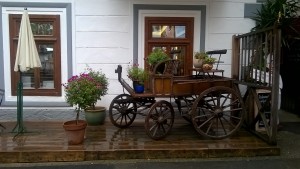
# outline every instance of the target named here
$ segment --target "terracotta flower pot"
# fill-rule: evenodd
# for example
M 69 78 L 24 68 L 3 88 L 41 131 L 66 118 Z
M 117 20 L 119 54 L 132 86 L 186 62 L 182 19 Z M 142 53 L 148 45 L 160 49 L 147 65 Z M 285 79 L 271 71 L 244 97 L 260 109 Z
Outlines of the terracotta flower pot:
M 213 68 L 213 64 L 207 63 L 205 64 L 203 64 L 202 69 L 205 70 L 211 70 Z
M 65 130 L 68 140 L 68 144 L 71 145 L 73 145 L 82 144 L 84 140 L 85 134 L 85 130 L 87 125 L 86 121 L 83 120 L 73 120 L 71 121 L 64 122 L 63 126 Z M 76 122 L 76 121 L 77 121 L 77 125 Z

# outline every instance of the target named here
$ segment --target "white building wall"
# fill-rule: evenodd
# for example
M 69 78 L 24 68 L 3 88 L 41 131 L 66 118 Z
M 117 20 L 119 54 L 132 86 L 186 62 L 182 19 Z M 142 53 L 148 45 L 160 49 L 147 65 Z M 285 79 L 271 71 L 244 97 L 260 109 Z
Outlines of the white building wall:
M 106 74 L 109 79 L 109 87 L 108 94 L 103 97 L 100 103 L 108 107 L 112 99 L 118 94 L 123 93 L 120 83 L 117 80 L 117 74 L 114 72 L 118 64 L 124 65 L 123 68 L 123 77 L 126 71 L 126 67 L 132 59 L 132 43 L 133 39 L 132 34 L 132 27 L 133 21 L 131 12 L 132 6 L 131 2 L 128 0 L 89 0 L 88 2 L 85 0 L 77 0 L 75 6 L 75 49 L 76 53 L 75 60 L 76 67 L 75 65 L 76 72 L 82 72 L 87 63 L 91 67 L 96 69 L 101 68 L 104 73 Z
M 206 5 L 206 17 L 205 50 L 228 49 L 227 55 L 222 58 L 223 63 L 220 68 L 225 70 L 225 76 L 230 76 L 231 72 L 231 55 L 232 35 L 245 33 L 250 31 L 254 24 L 252 20 L 244 18 L 244 3 L 255 3 L 257 0 L 41 0 L 37 3 L 47 2 L 48 3 L 58 3 L 63 2 L 68 3 L 72 3 L 72 15 L 73 21 L 72 40 L 73 47 L 72 51 L 73 69 L 74 74 L 80 73 L 88 65 L 95 69 L 100 69 L 106 74 L 109 79 L 109 90 L 107 95 L 103 97 L 99 103 L 108 108 L 111 101 L 116 95 L 123 93 L 122 87 L 117 80 L 117 75 L 114 71 L 119 63 L 123 66 L 123 77 L 126 77 L 126 68 L 133 59 L 133 4 L 140 4 L 163 5 Z M 2 2 L 17 2 L 17 0 L 0 0 Z M 37 1 L 28 0 L 31 4 Z M 61 73 L 66 75 L 67 70 Z M 62 79 L 65 83 L 67 79 Z
M 244 33 L 249 32 L 254 25 L 254 21 L 250 19 L 244 18 L 244 3 L 253 3 L 256 1 L 244 0 L 246 1 L 240 0 L 235 1 L 222 1 L 224 2 L 217 1 L 213 1 L 209 4 L 208 9 L 209 7 L 209 13 L 207 21 L 207 25 L 206 50 L 227 49 L 227 54 L 220 60 L 224 61 L 224 64 L 221 64 L 220 69 L 225 69 L 225 76 L 231 77 L 231 70 L 232 38 L 233 34 L 240 34 Z
M 133 21 L 133 14 L 132 12 L 133 4 L 153 4 L 157 5 L 161 4 L 168 5 L 207 5 L 206 22 L 206 34 L 205 45 L 207 50 L 228 49 L 227 55 L 222 58 L 223 63 L 220 68 L 225 70 L 225 75 L 230 77 L 231 71 L 231 55 L 232 35 L 249 32 L 254 25 L 252 20 L 244 18 L 244 3 L 255 3 L 255 0 L 209 0 L 205 1 L 193 0 L 188 1 L 184 0 L 166 0 L 162 1 L 138 0 L 75 0 L 75 50 L 76 71 L 80 73 L 87 63 L 92 67 L 100 67 L 107 75 L 110 80 L 109 93 L 101 100 L 101 104 L 108 106 L 112 99 L 118 94 L 123 93 L 122 87 L 117 80 L 117 76 L 114 72 L 118 64 L 123 65 L 123 77 L 126 77 L 126 66 L 132 61 L 133 41 L 132 35 Z

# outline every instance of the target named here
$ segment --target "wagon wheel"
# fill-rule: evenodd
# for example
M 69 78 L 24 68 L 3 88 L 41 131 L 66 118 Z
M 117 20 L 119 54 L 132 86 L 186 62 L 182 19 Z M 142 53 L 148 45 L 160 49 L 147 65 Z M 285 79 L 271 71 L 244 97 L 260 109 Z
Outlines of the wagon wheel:
M 162 100 L 153 104 L 150 109 L 145 119 L 145 126 L 146 132 L 148 136 L 155 140 L 158 140 L 163 138 L 170 132 L 174 122 L 174 110 L 172 106 L 169 102 Z
M 220 139 L 228 137 L 236 132 L 240 127 L 244 118 L 243 102 L 241 97 L 236 91 L 231 88 L 222 86 L 217 86 L 208 89 L 201 93 L 194 103 L 192 110 L 192 121 L 195 129 L 202 135 L 207 137 L 216 139 Z
M 121 94 L 117 96 L 112 100 L 112 101 L 109 108 L 109 113 L 110 121 L 117 127 L 121 128 L 125 128 L 131 125 L 133 122 L 136 116 L 137 108 L 136 104 L 131 96 L 127 94 Z

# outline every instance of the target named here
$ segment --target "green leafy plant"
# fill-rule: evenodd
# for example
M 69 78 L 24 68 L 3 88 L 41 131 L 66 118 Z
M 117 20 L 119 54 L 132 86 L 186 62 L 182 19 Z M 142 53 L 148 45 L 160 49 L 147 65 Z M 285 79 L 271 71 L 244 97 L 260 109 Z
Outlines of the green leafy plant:
M 291 39 L 300 39 L 300 34 L 292 25 L 294 19 L 299 17 L 299 12 L 300 8 L 298 0 L 266 0 L 257 11 L 252 19 L 256 21 L 256 26 L 252 28 L 252 31 L 254 31 L 262 29 L 273 26 L 276 24 L 283 30 L 282 33 L 282 40 L 283 46 L 289 47 L 288 41 Z M 289 30 L 293 32 L 293 33 L 297 35 L 292 37 L 285 32 Z
M 204 60 L 204 64 L 208 63 L 209 64 L 213 64 L 216 60 L 216 58 L 210 57 L 206 57 Z
M 169 57 L 162 49 L 158 48 L 154 49 L 149 55 L 148 54 L 147 61 L 150 66 L 153 66 L 162 61 L 168 60 L 169 58 Z
M 75 106 L 75 111 L 77 112 L 76 119 L 78 120 L 79 116 L 79 112 L 87 108 L 87 107 L 91 107 L 95 108 L 95 103 L 96 105 L 97 100 L 101 100 L 101 97 L 107 94 L 108 86 L 108 80 L 105 75 L 105 74 L 100 71 L 96 71 L 90 68 L 86 68 L 86 72 L 75 75 L 70 78 L 69 78 L 67 83 L 62 84 L 64 88 L 65 94 L 66 102 L 72 106 Z
M 96 71 L 91 68 L 86 68 L 86 70 L 87 70 L 90 77 L 92 77 L 93 80 L 97 82 L 98 86 L 99 84 L 100 86 L 99 90 L 97 90 L 98 100 L 101 100 L 101 97 L 107 94 L 108 88 L 108 79 L 105 74 L 101 71 Z M 92 107 L 95 107 L 95 103 L 94 104 L 93 102 Z
M 216 58 L 210 57 L 206 57 L 203 62 L 202 69 L 205 70 L 211 70 L 213 67 L 213 65 L 216 60 Z
M 133 64 L 133 65 L 127 68 L 128 78 L 140 84 L 144 84 L 144 83 L 148 78 L 148 72 L 143 69 L 144 68 L 139 68 L 137 64 Z
M 204 52 L 195 52 L 194 54 L 194 58 L 197 59 L 203 59 L 208 58 L 208 54 L 207 54 Z

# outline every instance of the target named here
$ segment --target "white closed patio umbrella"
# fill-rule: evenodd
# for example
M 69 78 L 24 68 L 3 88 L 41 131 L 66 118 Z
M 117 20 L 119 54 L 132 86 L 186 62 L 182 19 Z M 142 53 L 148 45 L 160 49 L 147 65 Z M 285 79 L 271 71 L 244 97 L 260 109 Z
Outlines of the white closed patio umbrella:
M 13 132 L 17 132 L 20 133 L 25 132 L 25 129 L 23 125 L 23 91 L 22 72 L 25 72 L 33 68 L 41 67 L 41 64 L 38 52 L 36 46 L 31 28 L 30 22 L 27 10 L 25 7 L 22 17 L 19 34 L 18 44 L 17 48 L 16 57 L 14 68 L 15 73 L 16 72 L 20 72 L 20 77 L 18 85 L 17 94 L 17 124 L 15 128 L 14 127 Z

